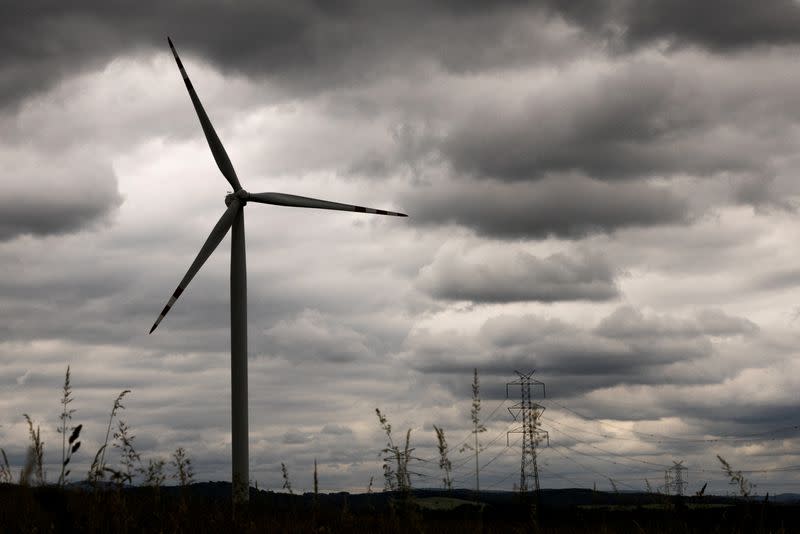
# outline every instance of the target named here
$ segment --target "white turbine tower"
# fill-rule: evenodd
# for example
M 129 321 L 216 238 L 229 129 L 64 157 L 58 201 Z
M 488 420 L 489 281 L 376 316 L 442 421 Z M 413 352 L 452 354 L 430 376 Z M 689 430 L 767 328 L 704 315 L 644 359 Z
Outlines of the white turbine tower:
M 243 208 L 249 202 L 295 207 L 325 209 L 404 217 L 405 214 L 281 193 L 250 193 L 242 188 L 229 158 L 212 125 L 195 91 L 171 40 L 167 38 L 186 86 L 217 166 L 235 191 L 225 197 L 226 210 L 214 227 L 197 256 L 152 327 L 150 333 L 154 331 L 199 270 L 232 227 L 230 284 L 231 326 L 231 384 L 232 450 L 232 483 L 233 499 L 235 503 L 246 503 L 249 497 L 247 342 L 247 308 L 245 240 Z

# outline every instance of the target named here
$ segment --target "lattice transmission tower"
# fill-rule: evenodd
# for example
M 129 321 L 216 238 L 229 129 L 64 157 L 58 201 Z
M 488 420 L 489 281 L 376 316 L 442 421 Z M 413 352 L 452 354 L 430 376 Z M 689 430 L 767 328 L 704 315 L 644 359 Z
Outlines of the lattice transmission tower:
M 666 493 L 674 495 L 684 496 L 688 481 L 685 474 L 689 469 L 683 465 L 683 461 L 673 461 L 673 466 L 665 471 L 665 481 Z
M 537 445 L 545 440 L 549 446 L 549 433 L 539 428 L 539 421 L 545 407 L 533 401 L 533 391 L 539 385 L 542 390 L 542 398 L 545 398 L 545 384 L 532 378 L 535 371 L 526 374 L 515 370 L 519 378 L 506 384 L 507 399 L 509 395 L 509 386 L 520 386 L 520 402 L 508 408 L 514 420 L 520 422 L 519 426 L 507 432 L 507 447 L 510 441 L 509 435 L 513 433 L 523 433 L 522 439 L 519 490 L 524 493 L 532 489 L 538 494 L 540 487 L 537 460 Z

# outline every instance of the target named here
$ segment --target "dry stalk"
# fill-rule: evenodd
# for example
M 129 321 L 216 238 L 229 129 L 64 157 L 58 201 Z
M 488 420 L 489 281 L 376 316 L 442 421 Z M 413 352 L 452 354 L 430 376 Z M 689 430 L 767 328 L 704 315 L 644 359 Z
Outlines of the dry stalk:
M 31 443 L 29 447 L 26 462 L 20 477 L 20 485 L 29 485 L 31 473 L 35 478 L 39 485 L 43 485 L 45 480 L 43 468 L 43 443 L 40 436 L 40 429 L 38 425 L 34 431 L 32 419 L 27 414 L 22 414 L 28 423 L 29 431 L 29 436 Z
M 444 488 L 448 491 L 452 489 L 452 480 L 451 476 L 452 466 L 451 462 L 448 457 L 448 445 L 446 441 L 445 434 L 443 429 L 434 425 L 434 429 L 437 435 L 438 449 L 440 457 L 439 462 L 439 466 L 443 473 L 443 482 Z

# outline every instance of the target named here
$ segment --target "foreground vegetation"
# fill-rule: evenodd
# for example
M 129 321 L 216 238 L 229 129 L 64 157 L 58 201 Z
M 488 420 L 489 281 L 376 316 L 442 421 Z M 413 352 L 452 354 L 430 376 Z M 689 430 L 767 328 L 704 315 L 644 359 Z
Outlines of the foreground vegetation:
M 169 461 L 159 457 L 144 460 L 135 449 L 135 437 L 121 416 L 129 390 L 122 390 L 112 404 L 102 442 L 84 476 L 71 473 L 72 456 L 86 452 L 81 447 L 82 424 L 73 425 L 72 393 L 69 366 L 65 375 L 58 426 L 61 460 L 56 483 L 49 482 L 44 467 L 44 445 L 38 425 L 25 413 L 29 441 L 25 463 L 17 472 L 11 468 L 5 451 L 0 447 L 0 532 L 312 532 L 316 533 L 359 532 L 511 533 L 516 532 L 718 532 L 771 533 L 800 532 L 800 502 L 788 505 L 753 498 L 754 485 L 722 457 L 717 457 L 738 497 L 704 496 L 705 486 L 692 497 L 672 497 L 650 489 L 645 493 L 606 493 L 589 490 L 544 490 L 537 495 L 515 492 L 477 492 L 453 489 L 450 451 L 443 429 L 435 425 L 443 490 L 412 489 L 409 462 L 414 460 L 410 429 L 398 440 L 385 414 L 376 408 L 376 416 L 387 441 L 381 451 L 383 459 L 384 492 L 372 493 L 373 479 L 366 494 L 319 494 L 316 460 L 313 467 L 314 493 L 294 495 L 287 467 L 281 462 L 284 492 L 276 493 L 252 488 L 249 506 L 232 508 L 230 483 L 194 483 L 192 462 L 184 448 L 175 449 Z M 483 448 L 478 435 L 486 430 L 480 419 L 479 381 L 476 369 L 473 380 L 473 442 L 460 448 L 474 454 L 476 465 Z
M 800 532 L 800 507 L 759 502 L 733 501 L 722 503 L 674 500 L 653 504 L 611 504 L 618 496 L 584 490 L 544 490 L 539 506 L 511 492 L 481 493 L 476 505 L 473 492 L 415 491 L 409 493 L 391 492 L 351 495 L 345 493 L 297 495 L 251 490 L 251 501 L 247 508 L 231 509 L 229 483 L 206 483 L 187 486 L 121 488 L 117 486 L 77 487 L 0 485 L 0 532 L 100 532 L 130 533 L 147 532 L 210 532 L 343 533 L 352 532 L 386 533 L 403 532 L 458 533 L 568 532 L 572 533 L 607 532 L 701 533 L 714 532 L 753 533 L 779 533 Z M 569 504 L 576 499 L 594 499 L 599 504 L 587 505 Z

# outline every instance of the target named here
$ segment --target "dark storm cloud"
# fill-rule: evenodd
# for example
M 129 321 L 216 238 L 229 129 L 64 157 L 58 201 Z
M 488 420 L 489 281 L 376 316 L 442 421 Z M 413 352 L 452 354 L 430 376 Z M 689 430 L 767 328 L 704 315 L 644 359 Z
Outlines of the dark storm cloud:
M 78 71 L 94 68 L 125 52 L 152 48 L 165 49 L 165 35 L 172 35 L 182 51 L 199 55 L 226 71 L 267 77 L 298 90 L 313 90 L 340 85 L 351 85 L 401 70 L 418 61 L 430 61 L 451 72 L 470 72 L 546 59 L 551 62 L 574 55 L 576 50 L 620 40 L 631 48 L 663 38 L 677 45 L 695 44 L 719 51 L 762 43 L 789 43 L 798 41 L 800 15 L 796 3 L 789 0 L 759 2 L 720 0 L 693 3 L 689 0 L 542 2 L 496 2 L 470 5 L 446 1 L 390 3 L 358 1 L 320 2 L 239 2 L 222 4 L 208 0 L 197 2 L 157 2 L 152 0 L 129 4 L 117 2 L 82 2 L 76 5 L 46 0 L 5 6 L 0 13 L 0 105 L 16 101 Z
M 794 0 L 769 0 L 754 2 L 747 0 L 710 0 L 699 2 L 688 0 L 583 0 L 579 2 L 560 2 L 552 0 L 543 0 L 544 4 L 552 15 L 561 17 L 614 44 L 623 45 L 626 50 L 649 44 L 655 41 L 665 41 L 675 47 L 690 45 L 698 46 L 719 52 L 733 51 L 757 45 L 779 45 L 800 42 L 800 7 Z
M 674 196 L 665 188 L 637 183 L 611 184 L 575 176 L 562 176 L 533 183 L 508 184 L 494 181 L 469 181 L 449 187 L 435 186 L 426 189 L 421 187 L 401 200 L 401 204 L 410 206 L 411 222 L 425 225 L 458 224 L 471 229 L 480 235 L 503 238 L 543 238 L 551 235 L 569 238 L 579 238 L 596 232 L 610 232 L 627 227 L 688 222 L 688 207 L 685 201 Z
M 748 172 L 765 167 L 764 161 L 756 156 L 762 149 L 755 138 L 747 151 L 742 151 L 741 140 L 751 135 L 748 128 L 762 120 L 774 103 L 748 114 L 749 107 L 743 103 L 763 101 L 756 87 L 746 96 L 746 90 L 723 88 L 711 91 L 708 84 L 724 84 L 727 72 L 697 73 L 692 65 L 703 69 L 703 62 L 689 57 L 686 64 L 643 56 L 606 68 L 568 71 L 551 82 L 533 85 L 518 98 L 495 99 L 453 121 L 441 144 L 440 150 L 457 172 L 482 177 L 507 180 L 536 180 L 555 172 L 576 172 L 607 181 L 679 175 L 708 176 L 723 172 Z
M 734 50 L 757 45 L 797 43 L 800 39 L 800 6 L 795 0 L 770 0 L 753 2 L 748 0 L 711 0 L 700 2 L 689 0 L 635 0 L 629 2 L 623 16 L 626 28 L 625 39 L 629 44 L 634 45 L 664 38 L 676 46 L 692 44 L 718 51 Z
M 600 301 L 612 299 L 618 296 L 614 270 L 602 256 L 588 254 L 569 256 L 561 253 L 542 258 L 523 252 L 512 253 L 488 251 L 472 257 L 452 248 L 441 249 L 432 263 L 421 269 L 417 284 L 432 296 L 440 299 L 459 300 L 488 303 L 528 301 L 551 302 L 577 300 Z
M 672 75 L 661 66 L 632 63 L 612 72 L 582 81 L 565 75 L 557 88 L 551 87 L 544 91 L 532 90 L 529 96 L 514 104 L 496 99 L 457 122 L 444 141 L 442 150 L 457 170 L 487 177 L 515 180 L 538 179 L 550 171 L 580 171 L 595 177 L 615 179 L 655 173 L 676 167 L 679 159 L 668 142 L 660 143 L 679 130 L 697 126 L 698 118 L 685 113 L 671 113 L 683 104 L 674 98 Z M 681 164 L 686 165 L 685 154 L 681 154 Z
M 548 31 L 542 10 L 513 2 L 497 2 L 469 10 L 442 2 L 381 3 L 358 1 L 324 2 L 239 2 L 222 4 L 208 0 L 197 2 L 84 2 L 79 5 L 47 1 L 25 3 L 4 8 L 0 16 L 0 106 L 47 87 L 60 78 L 100 64 L 127 51 L 154 48 L 166 50 L 165 36 L 172 35 L 182 53 L 199 55 L 226 71 L 267 77 L 301 91 L 341 85 L 353 85 L 390 72 L 398 72 L 419 60 L 431 61 L 448 70 L 461 72 L 531 61 L 532 57 L 551 60 L 572 53 L 562 36 L 563 30 Z

